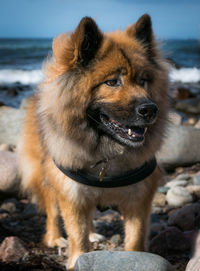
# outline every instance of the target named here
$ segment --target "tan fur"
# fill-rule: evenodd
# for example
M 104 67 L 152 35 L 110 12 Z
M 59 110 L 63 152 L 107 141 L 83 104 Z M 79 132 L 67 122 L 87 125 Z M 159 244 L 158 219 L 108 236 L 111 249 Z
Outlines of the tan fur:
M 164 61 L 158 52 L 154 44 L 153 48 L 159 69 L 148 62 L 146 55 L 146 49 L 134 36 L 136 26 L 132 25 L 125 32 L 119 31 L 113 33 L 105 34 L 103 41 L 92 63 L 85 69 L 74 68 L 78 60 L 80 43 L 82 38 L 81 26 L 70 36 L 63 34 L 53 40 L 53 56 L 44 66 L 45 78 L 38 91 L 32 99 L 29 105 L 21 142 L 19 149 L 21 165 L 23 191 L 29 191 L 33 198 L 40 208 L 45 210 L 47 214 L 47 225 L 44 240 L 47 246 L 59 245 L 61 240 L 58 224 L 59 208 L 63 218 L 69 241 L 70 249 L 68 268 L 73 269 L 76 260 L 79 255 L 89 250 L 89 234 L 92 230 L 92 216 L 97 204 L 104 206 L 117 204 L 124 217 L 125 227 L 125 250 L 146 250 L 146 244 L 147 228 L 152 199 L 159 181 L 160 174 L 157 168 L 152 175 L 140 183 L 118 188 L 96 188 L 80 184 L 65 176 L 55 165 L 52 159 L 66 167 L 73 169 L 84 169 L 97 176 L 101 169 L 101 165 L 91 169 L 91 165 L 105 157 L 109 159 L 106 175 L 118 174 L 137 167 L 152 158 L 162 142 L 167 103 L 167 74 Z M 125 108 L 132 100 L 148 96 L 159 105 L 159 112 L 157 120 L 147 135 L 143 146 L 138 148 L 129 148 L 103 135 L 97 146 L 97 135 L 87 123 L 86 116 L 86 108 L 93 101 L 105 102 L 117 108 Z M 93 87 L 112 78 L 112 73 L 119 67 L 123 67 L 122 77 L 123 85 L 117 92 L 103 83 L 93 91 Z M 149 83 L 148 89 L 141 88 L 137 82 L 146 74 L 153 77 L 153 83 Z M 129 62 L 124 56 L 119 49 L 123 49 Z

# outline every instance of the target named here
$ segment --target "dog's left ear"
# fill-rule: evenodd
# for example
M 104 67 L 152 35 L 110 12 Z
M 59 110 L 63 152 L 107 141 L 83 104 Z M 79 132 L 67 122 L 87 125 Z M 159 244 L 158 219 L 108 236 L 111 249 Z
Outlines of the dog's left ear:
M 84 17 L 80 22 L 74 33 L 72 33 L 71 38 L 72 43 L 74 46 L 77 51 L 78 49 L 77 56 L 78 57 L 77 62 L 80 64 L 84 67 L 86 67 L 95 56 L 97 52 L 101 45 L 103 39 L 103 35 L 102 33 L 93 19 L 89 17 Z
M 154 54 L 153 46 L 154 40 L 151 17 L 147 14 L 144 14 L 143 16 L 139 18 L 139 19 L 136 23 L 131 26 L 130 25 L 127 29 L 127 34 L 130 36 L 135 38 L 143 44 L 147 50 L 147 53 L 151 56 L 155 55 Z

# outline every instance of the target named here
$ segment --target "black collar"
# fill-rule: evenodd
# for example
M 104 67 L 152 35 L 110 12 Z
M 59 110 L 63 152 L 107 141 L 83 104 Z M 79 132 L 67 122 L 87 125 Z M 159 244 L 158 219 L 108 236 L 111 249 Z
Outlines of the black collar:
M 153 158 L 153 159 L 147 162 L 146 162 L 140 167 L 133 170 L 128 171 L 125 173 L 120 175 L 108 177 L 104 177 L 100 182 L 100 178 L 90 174 L 82 170 L 79 170 L 75 171 L 65 168 L 61 165 L 58 164 L 54 161 L 55 164 L 60 171 L 67 176 L 76 181 L 82 184 L 98 187 L 105 188 L 121 187 L 137 183 L 143 180 L 150 175 L 155 169 L 157 164 L 155 158 Z

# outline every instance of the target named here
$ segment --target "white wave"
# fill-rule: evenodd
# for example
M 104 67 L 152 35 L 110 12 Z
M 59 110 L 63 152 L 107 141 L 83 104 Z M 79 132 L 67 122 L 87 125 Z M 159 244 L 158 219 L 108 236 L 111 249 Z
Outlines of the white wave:
M 0 70 L 0 84 L 11 84 L 16 82 L 20 82 L 22 84 L 39 84 L 42 80 L 43 78 L 42 71 L 38 69 L 39 70 L 24 70 L 7 69 L 3 70 Z M 172 68 L 170 71 L 170 80 L 173 82 L 191 83 L 195 83 L 200 81 L 200 69 L 194 68 L 184 68 L 178 69 Z
M 41 82 L 42 80 L 42 74 L 41 70 L 18 70 L 7 69 L 3 70 L 0 70 L 0 83 L 3 84 L 11 84 L 16 82 L 20 82 L 22 84 L 37 84 Z
M 176 82 L 191 83 L 196 83 L 200 81 L 200 69 L 193 67 L 195 68 L 186 68 L 176 69 L 172 68 L 170 72 L 170 78 L 172 82 Z

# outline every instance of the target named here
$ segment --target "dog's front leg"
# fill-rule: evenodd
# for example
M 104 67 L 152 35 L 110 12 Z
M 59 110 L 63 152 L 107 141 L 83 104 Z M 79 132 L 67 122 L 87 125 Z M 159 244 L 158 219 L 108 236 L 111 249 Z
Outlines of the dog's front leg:
M 125 250 L 130 251 L 146 251 L 147 247 L 146 246 L 146 242 L 148 230 L 149 214 L 149 209 L 151 208 L 146 207 L 144 210 L 144 206 L 138 206 L 136 210 L 135 207 L 131 208 L 127 208 L 123 211 L 124 219 L 125 239 Z
M 68 236 L 69 246 L 69 257 L 67 266 L 67 270 L 73 270 L 75 264 L 77 259 L 81 254 L 89 251 L 89 235 L 90 227 L 93 211 L 93 210 L 92 206 L 84 206 L 77 204 L 79 203 L 70 202 L 66 197 L 62 197 L 59 201 L 62 216 L 65 224 L 65 228 Z

